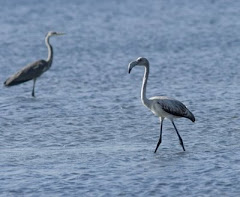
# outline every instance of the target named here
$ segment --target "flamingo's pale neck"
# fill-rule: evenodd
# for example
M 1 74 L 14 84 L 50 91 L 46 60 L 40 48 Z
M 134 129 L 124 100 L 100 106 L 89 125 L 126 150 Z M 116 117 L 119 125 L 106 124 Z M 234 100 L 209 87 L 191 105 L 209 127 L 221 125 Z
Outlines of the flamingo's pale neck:
M 143 81 L 141 91 L 141 100 L 144 105 L 149 108 L 150 108 L 150 101 L 151 100 L 147 99 L 146 94 L 146 90 L 147 82 L 149 74 L 149 63 L 145 63 L 147 64 L 144 64 L 145 70 L 143 78 Z

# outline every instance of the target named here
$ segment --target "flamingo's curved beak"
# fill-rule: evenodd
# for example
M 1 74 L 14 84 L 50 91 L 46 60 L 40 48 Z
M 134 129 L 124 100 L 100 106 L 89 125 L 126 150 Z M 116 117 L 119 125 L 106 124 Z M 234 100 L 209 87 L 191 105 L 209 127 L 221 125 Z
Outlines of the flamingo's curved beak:
M 129 63 L 128 68 L 128 73 L 130 74 L 131 71 L 133 67 L 137 65 L 137 61 L 133 61 Z

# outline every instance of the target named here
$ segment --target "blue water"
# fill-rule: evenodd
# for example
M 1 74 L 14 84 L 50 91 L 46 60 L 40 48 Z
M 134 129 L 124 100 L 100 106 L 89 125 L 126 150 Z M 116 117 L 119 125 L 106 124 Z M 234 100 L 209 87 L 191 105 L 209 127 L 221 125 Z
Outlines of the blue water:
M 240 196 L 240 190 L 240 90 L 239 86 L 240 82 L 240 1 L 208 0 L 201 1 L 193 0 L 132 1 L 122 0 L 58 1 L 16 0 L 8 1 L 0 0 L 0 80 L 2 84 L 5 79 L 30 62 L 47 57 L 47 50 L 44 44 L 44 36 L 49 31 L 66 32 L 65 36 L 54 37 L 50 40 L 54 50 L 54 59 L 52 68 L 38 79 L 36 85 L 36 98 L 31 98 L 32 81 L 10 88 L 0 87 L 0 196 L 221 196 Z M 159 136 L 159 120 L 140 102 L 140 91 L 143 73 L 143 69 L 139 67 L 134 68 L 129 76 L 127 72 L 127 64 L 141 55 L 149 59 L 151 68 L 147 90 L 147 97 L 166 95 L 180 100 L 192 111 L 196 118 L 195 124 L 185 118 L 174 121 L 185 143 L 186 152 L 183 152 L 170 120 L 164 120 L 163 131 L 163 141 L 156 154 L 154 152 Z

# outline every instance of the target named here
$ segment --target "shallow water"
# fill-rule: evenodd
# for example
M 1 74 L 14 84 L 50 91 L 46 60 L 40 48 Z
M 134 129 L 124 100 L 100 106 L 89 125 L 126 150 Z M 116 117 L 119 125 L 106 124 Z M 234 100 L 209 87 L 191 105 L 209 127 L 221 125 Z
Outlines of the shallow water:
M 163 196 L 238 196 L 240 192 L 240 148 L 239 144 L 240 134 L 239 124 L 240 92 L 239 86 L 240 38 L 240 1 L 192 1 L 188 0 L 156 1 L 97 1 L 18 1 L 1 1 L 0 12 L 1 35 L 0 66 L 0 79 L 2 83 L 9 76 L 28 63 L 48 56 L 44 42 L 44 35 L 50 30 L 66 32 L 65 36 L 52 38 L 51 43 L 54 49 L 54 61 L 51 69 L 38 79 L 36 85 L 36 98 L 31 98 L 32 82 L 9 88 L 1 87 L 0 105 L 1 109 L 0 124 L 0 196 Z M 164 120 L 163 133 L 163 141 L 156 154 L 153 153 L 159 137 L 159 120 L 140 102 L 140 91 L 144 69 L 137 67 L 132 70 L 131 75 L 127 74 L 127 64 L 141 55 L 148 58 L 151 66 L 147 93 L 148 97 L 159 95 L 165 95 L 181 100 L 194 114 L 197 120 L 194 124 L 186 119 L 179 119 L 175 121 L 187 151 L 183 152 L 174 129 L 168 120 Z

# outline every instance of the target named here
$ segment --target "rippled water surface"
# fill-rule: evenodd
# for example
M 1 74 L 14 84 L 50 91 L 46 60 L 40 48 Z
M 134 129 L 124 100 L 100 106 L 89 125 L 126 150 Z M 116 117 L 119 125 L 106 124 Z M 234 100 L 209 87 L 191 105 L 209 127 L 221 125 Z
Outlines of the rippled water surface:
M 54 59 L 52 68 L 36 81 L 36 98 L 31 97 L 32 81 L 10 88 L 0 87 L 0 196 L 240 196 L 240 190 L 240 90 L 239 86 L 240 82 L 240 1 L 189 0 L 135 1 L 119 0 L 61 1 L 26 1 L 6 1 L 0 0 L 0 78 L 1 84 L 9 76 L 30 62 L 47 57 L 47 50 L 44 44 L 44 35 L 51 30 L 65 32 L 65 36 L 50 38 L 54 49 Z M 127 72 L 127 64 L 141 55 L 149 59 L 151 68 L 146 96 L 165 95 L 181 100 L 194 114 L 196 118 L 195 124 L 186 119 L 179 119 L 175 121 L 185 144 L 186 152 L 183 152 L 170 120 L 164 120 L 163 133 L 163 141 L 156 154 L 153 153 L 159 137 L 159 120 L 140 102 L 140 91 L 143 73 L 143 68 L 139 67 L 134 68 L 130 76 Z

